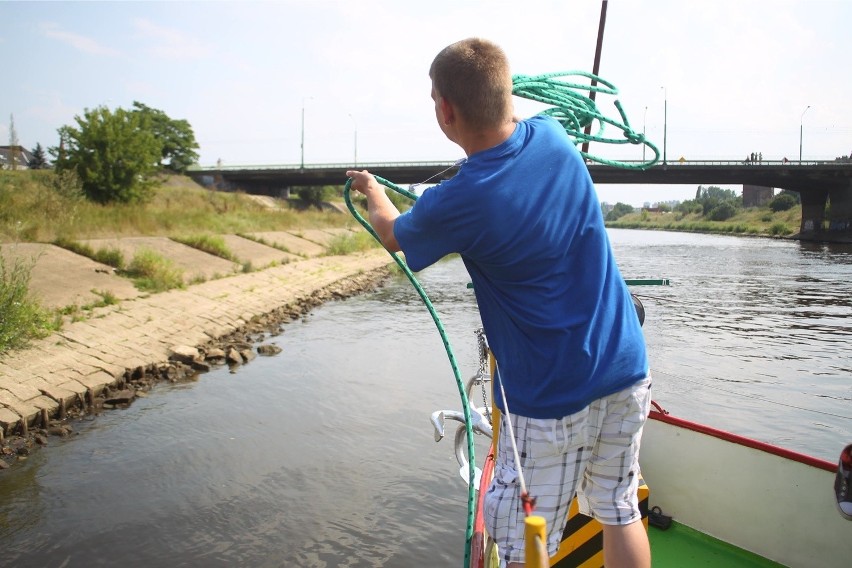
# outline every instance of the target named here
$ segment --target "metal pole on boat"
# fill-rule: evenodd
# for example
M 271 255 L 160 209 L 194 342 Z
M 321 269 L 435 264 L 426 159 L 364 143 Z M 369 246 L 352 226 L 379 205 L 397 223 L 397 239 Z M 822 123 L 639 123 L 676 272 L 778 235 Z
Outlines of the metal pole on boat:
M 602 0 L 602 4 L 599 25 L 595 54 L 592 73 L 597 76 L 599 71 L 603 37 L 606 19 L 607 3 L 608 0 Z M 582 153 L 588 153 L 589 144 L 588 140 L 582 144 Z M 591 131 L 591 123 L 586 125 L 585 133 L 588 137 Z M 592 89 L 590 92 L 590 99 L 594 102 L 596 92 Z M 597 86 L 597 81 L 593 79 L 591 82 L 591 87 Z

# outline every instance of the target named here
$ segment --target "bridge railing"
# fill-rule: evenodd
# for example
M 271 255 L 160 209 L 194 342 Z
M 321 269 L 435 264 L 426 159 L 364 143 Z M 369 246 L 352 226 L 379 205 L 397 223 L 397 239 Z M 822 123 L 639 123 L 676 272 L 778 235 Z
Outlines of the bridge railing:
M 662 161 L 652 167 L 669 166 L 693 166 L 697 165 L 712 166 L 740 166 L 744 165 L 751 166 L 816 166 L 830 164 L 833 166 L 845 164 L 847 162 L 836 160 L 769 160 L 765 159 L 757 161 L 737 160 L 729 159 L 719 160 L 701 159 L 681 160 L 668 160 L 664 165 Z M 641 163 L 641 161 L 622 160 L 626 163 Z M 849 165 L 852 166 L 852 161 L 848 161 Z
M 281 164 L 233 165 L 201 166 L 195 165 L 188 168 L 189 173 L 217 172 L 276 171 L 304 171 L 338 169 L 342 171 L 349 169 L 359 169 L 378 170 L 388 168 L 446 168 L 454 165 L 456 161 L 403 161 L 399 162 L 367 162 L 355 164 L 347 163 Z M 786 166 L 790 167 L 805 166 L 810 167 L 824 165 L 847 167 L 852 168 L 852 160 L 764 160 L 753 162 L 742 160 L 726 159 L 718 160 L 705 159 L 685 160 L 669 160 L 664 164 L 660 162 L 651 168 L 667 167 L 712 166 L 748 166 L 752 167 L 769 166 Z M 621 160 L 627 164 L 640 164 L 643 160 Z M 599 165 L 589 161 L 588 165 L 594 166 Z
M 187 172 L 217 172 L 240 171 L 256 171 L 273 170 L 302 171 L 339 169 L 343 171 L 350 169 L 371 169 L 395 167 L 448 167 L 454 165 L 457 161 L 404 161 L 402 162 L 367 162 L 355 164 L 351 163 L 327 163 L 305 164 L 289 164 L 237 165 L 205 166 L 192 165 L 188 168 Z

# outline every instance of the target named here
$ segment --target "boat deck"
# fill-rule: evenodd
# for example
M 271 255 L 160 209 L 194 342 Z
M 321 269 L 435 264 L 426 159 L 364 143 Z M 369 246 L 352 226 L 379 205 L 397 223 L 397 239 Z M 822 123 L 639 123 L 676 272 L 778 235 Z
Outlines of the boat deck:
M 648 529 L 652 552 L 652 563 L 655 568 L 777 568 L 783 565 L 735 547 L 706 535 L 674 521 L 667 531 L 652 526 Z

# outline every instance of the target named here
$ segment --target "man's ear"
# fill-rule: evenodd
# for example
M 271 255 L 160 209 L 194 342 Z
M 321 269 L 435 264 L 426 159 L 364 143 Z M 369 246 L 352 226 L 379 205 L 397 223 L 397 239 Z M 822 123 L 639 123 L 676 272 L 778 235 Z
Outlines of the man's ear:
M 439 102 L 443 119 L 445 125 L 449 125 L 453 123 L 456 119 L 455 114 L 455 110 L 453 106 L 445 97 L 441 97 Z

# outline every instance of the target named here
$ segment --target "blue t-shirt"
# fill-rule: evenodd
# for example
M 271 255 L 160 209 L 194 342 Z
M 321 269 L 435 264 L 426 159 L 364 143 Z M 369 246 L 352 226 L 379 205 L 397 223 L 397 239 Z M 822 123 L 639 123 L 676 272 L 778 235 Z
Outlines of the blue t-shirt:
M 644 339 L 630 295 L 615 262 L 592 181 L 585 164 L 561 125 L 552 118 L 540 116 L 518 123 L 513 134 L 500 145 L 471 155 L 455 177 L 425 191 L 412 208 L 395 220 L 394 234 L 410 267 L 417 272 L 450 253 L 460 253 L 472 280 L 485 332 L 497 363 L 511 413 L 534 418 L 558 418 L 580 410 L 594 400 L 621 390 L 647 376 L 648 368 Z

